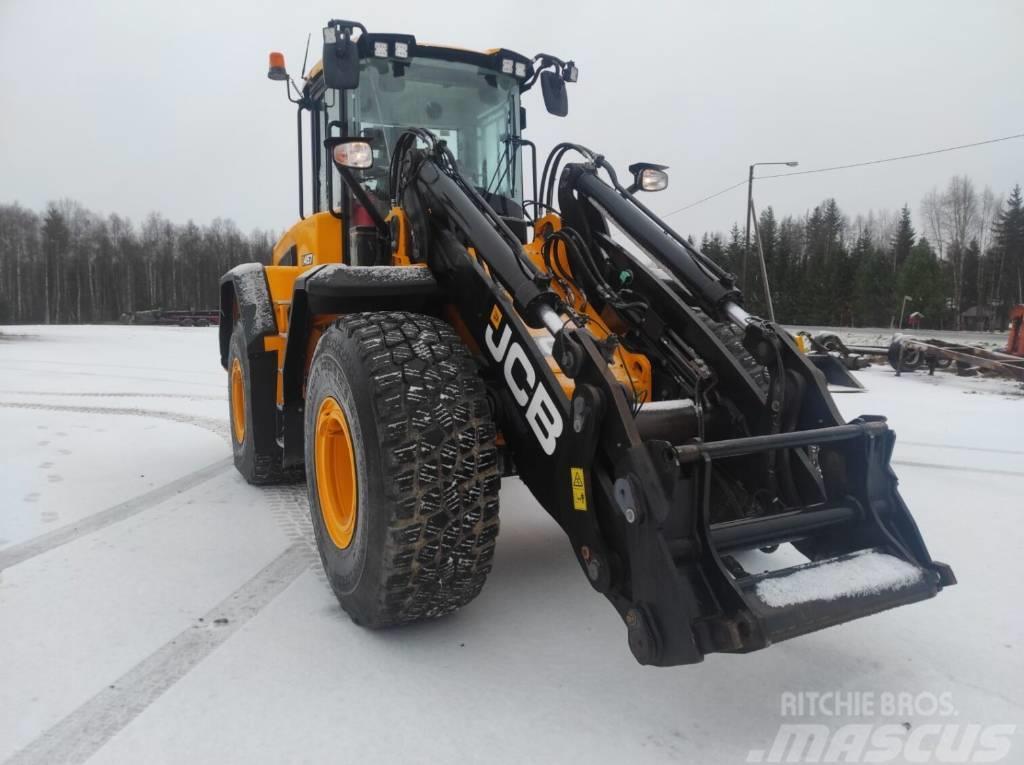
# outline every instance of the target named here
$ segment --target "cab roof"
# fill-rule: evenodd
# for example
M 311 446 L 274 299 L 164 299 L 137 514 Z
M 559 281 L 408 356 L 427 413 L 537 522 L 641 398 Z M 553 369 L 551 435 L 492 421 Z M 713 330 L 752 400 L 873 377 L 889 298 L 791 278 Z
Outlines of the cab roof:
M 516 77 L 521 83 L 533 75 L 532 59 L 517 52 L 502 48 L 494 48 L 478 51 L 452 46 L 418 43 L 413 35 L 382 33 L 364 33 L 357 39 L 357 47 L 361 59 L 389 60 L 399 62 L 425 58 L 471 64 Z M 311 82 L 323 72 L 322 58 L 311 67 L 306 77 L 306 82 Z M 403 50 L 407 53 L 403 57 L 396 54 Z

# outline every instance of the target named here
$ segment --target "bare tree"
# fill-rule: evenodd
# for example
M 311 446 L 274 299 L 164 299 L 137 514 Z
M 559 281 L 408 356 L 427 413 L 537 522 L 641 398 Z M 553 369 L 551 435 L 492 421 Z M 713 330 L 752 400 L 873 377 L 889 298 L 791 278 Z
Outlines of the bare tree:
M 964 309 L 964 291 L 966 255 L 967 247 L 977 230 L 979 214 L 979 203 L 977 194 L 970 179 L 965 176 L 954 176 L 950 181 L 943 199 L 946 222 L 950 243 L 949 254 L 953 272 L 954 296 L 957 312 L 956 328 L 960 329 L 960 315 Z
M 944 203 L 944 196 L 937 189 L 933 189 L 923 197 L 921 205 L 921 212 L 925 225 L 925 231 L 940 258 L 945 257 L 946 233 Z
M 997 206 L 990 190 L 986 189 L 985 195 L 980 198 L 968 176 L 954 176 L 949 182 L 945 191 L 941 193 L 934 189 L 922 199 L 922 213 L 927 231 L 940 256 L 949 262 L 953 281 L 953 301 L 956 313 L 955 325 L 959 330 L 964 304 L 965 271 L 968 248 L 972 241 L 976 241 L 982 253 L 991 229 L 991 221 Z M 980 284 L 983 258 L 979 257 L 978 274 Z
M 49 203 L 42 216 L 15 205 L 0 204 L 0 323 L 25 323 L 100 322 L 117 320 L 127 313 L 158 307 L 210 308 L 218 304 L 220 275 L 239 262 L 269 262 L 274 236 L 264 230 L 242 234 L 232 222 L 218 219 L 206 227 L 191 223 L 180 227 L 153 213 L 138 229 L 128 219 L 113 215 L 103 219 L 70 199 Z
M 982 255 L 988 255 L 991 244 L 993 228 L 1003 203 L 1002 195 L 996 196 L 987 185 L 981 194 L 978 221 L 978 229 L 977 238 Z M 985 280 L 984 267 L 988 262 L 984 256 L 978 259 L 977 287 L 978 297 L 978 304 L 988 304 L 994 299 L 998 300 L 998 286 L 1000 278 L 1001 266 L 997 269 L 988 268 L 993 272 L 990 279 Z

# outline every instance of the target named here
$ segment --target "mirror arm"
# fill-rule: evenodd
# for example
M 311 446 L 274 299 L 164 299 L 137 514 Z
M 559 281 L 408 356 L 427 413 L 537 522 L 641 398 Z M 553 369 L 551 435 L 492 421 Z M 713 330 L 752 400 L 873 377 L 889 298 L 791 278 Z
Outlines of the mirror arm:
M 290 76 L 286 82 L 286 95 L 289 101 L 299 107 L 299 109 L 311 109 L 313 101 L 308 96 L 304 95 Z M 293 97 L 291 91 L 294 88 L 299 97 Z
M 333 19 L 328 22 L 327 26 L 333 26 L 340 30 L 347 29 L 351 31 L 357 29 L 363 34 L 367 34 L 367 28 L 361 23 L 347 20 Z
M 520 86 L 520 93 L 528 91 L 535 85 L 543 71 L 552 67 L 560 67 L 563 63 L 556 57 L 543 53 L 539 53 L 533 57 L 534 67 L 534 71 L 530 78 L 524 81 Z
M 290 86 L 295 91 L 297 98 L 292 98 L 290 88 L 288 91 L 288 97 L 291 102 L 297 104 L 303 104 L 305 100 L 305 96 L 303 95 L 302 91 L 295 82 L 293 78 L 289 76 L 287 81 Z

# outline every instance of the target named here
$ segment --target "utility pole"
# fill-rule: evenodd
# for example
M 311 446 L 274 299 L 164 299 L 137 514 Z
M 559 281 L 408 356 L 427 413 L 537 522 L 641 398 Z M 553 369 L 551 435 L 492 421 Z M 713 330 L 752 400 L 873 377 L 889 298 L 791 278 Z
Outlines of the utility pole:
M 756 211 L 751 198 L 748 212 L 749 216 L 753 218 L 754 231 L 758 246 L 760 267 L 769 320 L 773 323 L 776 321 L 774 311 L 773 303 L 771 295 L 763 246 L 763 242 L 760 234 Z
M 747 275 L 750 246 L 750 222 L 752 203 L 752 188 L 753 176 L 755 165 L 753 164 L 749 166 L 748 187 L 748 196 L 746 208 L 745 239 L 742 274 L 742 290 L 745 296 L 748 290 L 748 280 Z
M 754 168 L 758 166 L 783 165 L 789 167 L 796 167 L 799 163 L 795 160 L 785 162 L 760 162 L 749 165 L 748 184 L 748 194 L 745 231 L 745 244 L 743 254 L 742 281 L 742 290 L 745 296 L 748 292 L 748 262 L 750 255 L 750 224 L 753 211 L 752 185 L 754 178 Z M 768 290 L 766 274 L 762 271 L 765 281 L 766 300 Z M 770 307 L 770 298 L 768 302 Z

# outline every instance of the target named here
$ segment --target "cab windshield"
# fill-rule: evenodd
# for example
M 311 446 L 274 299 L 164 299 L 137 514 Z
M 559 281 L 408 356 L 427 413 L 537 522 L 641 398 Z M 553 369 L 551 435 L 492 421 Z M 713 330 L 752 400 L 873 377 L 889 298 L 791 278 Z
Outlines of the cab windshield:
M 521 203 L 521 175 L 512 138 L 518 136 L 519 102 L 518 82 L 514 78 L 471 65 L 420 57 L 405 63 L 372 60 L 363 62 L 358 90 L 347 92 L 348 135 L 369 137 L 374 150 L 374 168 L 364 173 L 364 183 L 380 200 L 389 198 L 387 171 L 396 142 L 403 131 L 411 127 L 427 128 L 447 143 L 463 174 L 480 190 L 511 199 L 517 205 Z

